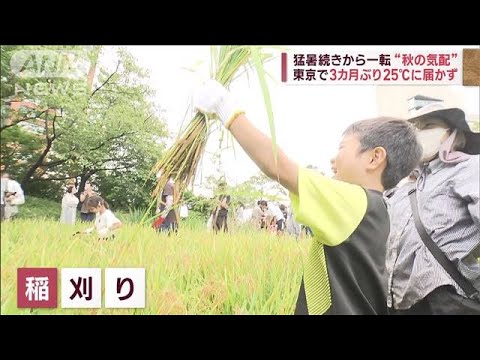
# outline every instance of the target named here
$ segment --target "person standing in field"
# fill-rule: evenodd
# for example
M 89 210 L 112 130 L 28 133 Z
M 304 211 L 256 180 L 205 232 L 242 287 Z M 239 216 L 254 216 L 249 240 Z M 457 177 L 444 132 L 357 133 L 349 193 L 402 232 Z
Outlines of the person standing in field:
M 271 233 L 279 235 L 283 234 L 283 232 L 285 221 L 284 215 L 280 208 L 277 204 L 273 202 L 269 202 L 268 207 L 268 211 L 270 215 L 270 229 Z
M 172 231 L 173 232 L 178 232 L 178 222 L 176 213 L 174 207 L 174 196 L 175 192 L 174 179 L 170 178 L 163 189 L 158 209 L 159 216 L 160 220 L 160 224 L 157 228 L 157 231 L 166 232 L 170 235 Z
M 79 200 L 75 194 L 77 191 L 73 184 L 68 185 L 65 193 L 62 199 L 61 210 L 60 222 L 67 224 L 74 225 L 76 220 L 77 207 Z
M 301 225 L 295 221 L 293 212 L 291 207 L 288 207 L 287 212 L 286 230 L 288 234 L 293 235 L 294 235 L 297 240 L 301 233 Z
M 91 184 L 88 180 L 85 184 L 85 186 L 84 190 L 80 195 L 79 199 L 82 204 L 80 212 L 81 217 L 81 221 L 86 222 L 90 222 L 94 221 L 95 217 L 95 213 L 93 213 L 88 211 L 87 203 L 89 198 L 93 196 L 97 195 L 93 190 Z
M 223 230 L 223 232 L 228 232 L 228 212 L 231 199 L 230 195 L 221 194 L 218 199 L 218 204 L 214 212 L 215 213 L 214 218 L 213 226 L 216 234 L 219 231 Z
M 194 108 L 210 116 L 216 116 L 232 134 L 249 156 L 266 175 L 277 181 L 288 190 L 294 212 L 298 221 L 311 227 L 314 236 L 296 304 L 295 314 L 387 314 L 386 295 L 385 261 L 386 243 L 389 232 L 389 219 L 382 191 L 393 187 L 413 170 L 421 155 L 421 149 L 412 126 L 404 120 L 383 117 L 359 121 L 351 125 L 344 131 L 337 155 L 333 163 L 334 179 L 326 177 L 314 170 L 301 167 L 277 147 L 276 162 L 272 150 L 272 141 L 265 135 L 246 117 L 244 109 L 229 91 L 216 81 L 210 79 L 194 93 Z
M 252 216 L 251 220 L 253 224 L 256 229 L 265 229 L 266 227 L 266 222 L 267 210 L 268 206 L 266 201 L 264 200 L 258 200 L 257 205 L 253 210 L 252 212 Z
M 0 197 L 1 209 L 0 216 L 0 220 L 3 221 L 5 220 L 5 212 L 6 204 L 5 199 L 6 187 L 8 180 L 8 176 L 6 176 L 5 166 L 2 163 L 1 168 L 1 172 L 0 176 L 1 178 Z
M 18 206 L 25 203 L 25 198 L 23 190 L 20 184 L 16 181 L 10 178 L 10 174 L 5 171 L 1 173 L 1 195 L 2 209 L 1 220 L 11 220 L 19 213 Z

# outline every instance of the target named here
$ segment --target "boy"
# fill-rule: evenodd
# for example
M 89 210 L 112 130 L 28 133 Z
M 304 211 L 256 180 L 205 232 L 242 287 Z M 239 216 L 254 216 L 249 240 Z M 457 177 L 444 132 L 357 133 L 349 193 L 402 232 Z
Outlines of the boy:
M 198 89 L 194 97 L 194 106 L 201 112 L 218 117 L 250 157 L 265 174 L 289 190 L 296 220 L 311 227 L 314 237 L 299 293 L 295 314 L 386 314 L 386 282 L 384 278 L 385 248 L 389 230 L 389 218 L 382 194 L 384 190 L 392 188 L 413 170 L 421 155 L 421 149 L 416 139 L 414 129 L 406 121 L 390 118 L 379 118 L 357 122 L 346 129 L 337 156 L 332 162 L 332 169 L 335 174 L 334 179 L 328 178 L 313 170 L 300 167 L 279 149 L 277 155 L 277 165 L 274 159 L 271 140 L 256 128 L 247 118 L 242 108 L 231 94 L 218 82 L 211 80 Z

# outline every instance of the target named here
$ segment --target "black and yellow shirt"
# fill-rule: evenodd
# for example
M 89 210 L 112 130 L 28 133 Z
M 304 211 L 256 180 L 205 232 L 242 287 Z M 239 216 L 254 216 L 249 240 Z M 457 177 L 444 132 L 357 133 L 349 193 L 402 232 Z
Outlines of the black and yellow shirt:
M 298 195 L 290 194 L 296 221 L 312 228 L 314 236 L 306 265 L 295 312 L 297 314 L 386 314 L 386 280 L 384 271 L 387 239 L 389 234 L 389 219 L 386 206 L 381 192 L 365 189 L 359 186 L 325 177 L 313 170 L 299 168 Z

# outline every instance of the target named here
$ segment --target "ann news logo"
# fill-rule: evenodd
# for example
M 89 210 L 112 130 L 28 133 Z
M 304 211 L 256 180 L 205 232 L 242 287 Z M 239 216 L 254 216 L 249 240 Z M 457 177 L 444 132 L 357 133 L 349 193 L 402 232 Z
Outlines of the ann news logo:
M 17 308 L 57 308 L 57 268 L 19 268 L 17 271 Z

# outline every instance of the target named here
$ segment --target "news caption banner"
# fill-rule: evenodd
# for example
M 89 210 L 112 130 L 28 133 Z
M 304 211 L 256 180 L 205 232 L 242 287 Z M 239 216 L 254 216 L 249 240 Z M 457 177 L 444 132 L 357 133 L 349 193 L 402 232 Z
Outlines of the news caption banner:
M 281 81 L 287 85 L 356 84 L 368 84 L 385 85 L 389 84 L 402 85 L 455 85 L 476 86 L 480 85 L 480 49 L 474 49 L 431 51 L 416 50 L 412 51 L 375 51 L 369 50 L 364 52 L 356 51 L 323 51 L 314 52 L 310 50 L 303 52 L 299 50 L 281 53 Z
M 58 308 L 58 268 L 17 268 L 17 308 Z M 61 308 L 102 308 L 102 268 L 61 268 Z M 105 308 L 145 308 L 145 268 L 105 268 L 105 289 L 104 294 Z

